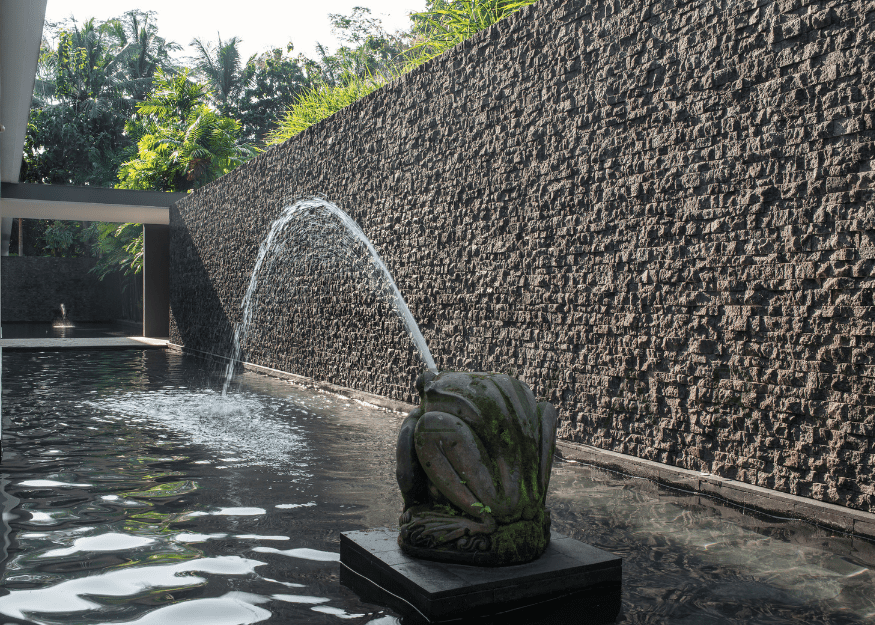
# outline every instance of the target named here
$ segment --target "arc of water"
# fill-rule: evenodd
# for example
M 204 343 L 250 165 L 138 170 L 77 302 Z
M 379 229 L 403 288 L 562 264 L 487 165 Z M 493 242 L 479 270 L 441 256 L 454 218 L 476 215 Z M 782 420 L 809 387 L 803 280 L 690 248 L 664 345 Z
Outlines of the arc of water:
M 270 259 L 271 253 L 282 245 L 281 234 L 295 217 L 306 211 L 322 207 L 339 220 L 347 233 L 352 235 L 355 240 L 365 245 L 371 261 L 385 282 L 394 308 L 404 324 L 420 356 L 429 370 L 437 372 L 437 368 L 423 336 L 391 274 L 371 242 L 358 225 L 348 214 L 331 202 L 316 198 L 300 200 L 286 207 L 272 225 L 267 236 L 261 244 L 247 290 L 241 303 L 243 310 L 243 318 L 235 330 L 232 353 L 226 371 L 222 394 L 226 395 L 242 352 L 242 347 L 246 337 L 255 307 L 253 300 L 261 271 L 266 261 Z

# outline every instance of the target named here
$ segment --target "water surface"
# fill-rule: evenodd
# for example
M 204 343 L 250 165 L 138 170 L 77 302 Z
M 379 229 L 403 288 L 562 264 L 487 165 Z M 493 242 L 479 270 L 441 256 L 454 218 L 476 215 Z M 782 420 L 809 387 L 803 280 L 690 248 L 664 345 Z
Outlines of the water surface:
M 286 382 L 250 373 L 242 374 L 226 399 L 221 398 L 222 374 L 196 359 L 151 350 L 124 352 L 7 352 L 3 357 L 3 458 L 0 476 L 0 559 L 0 623 L 176 623 L 222 625 L 253 623 L 398 623 L 401 619 L 389 610 L 363 602 L 338 582 L 339 532 L 395 525 L 401 502 L 394 480 L 394 437 L 403 417 L 343 398 L 301 389 Z M 875 619 L 875 549 L 871 543 L 838 535 L 801 523 L 753 515 L 701 498 L 580 465 L 556 462 L 548 500 L 556 529 L 624 557 L 624 607 L 619 623 L 858 623 Z

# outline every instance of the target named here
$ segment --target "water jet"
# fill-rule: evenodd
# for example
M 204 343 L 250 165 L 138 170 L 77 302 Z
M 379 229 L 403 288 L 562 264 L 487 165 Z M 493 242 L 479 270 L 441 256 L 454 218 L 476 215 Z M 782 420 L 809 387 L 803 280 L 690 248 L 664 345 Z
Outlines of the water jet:
M 53 311 L 53 317 L 52 326 L 56 328 L 68 328 L 75 327 L 73 323 L 68 319 L 66 306 L 62 302 L 57 309 Z
M 356 222 L 337 205 L 321 198 L 307 198 L 289 203 L 271 225 L 268 234 L 261 243 L 246 291 L 240 305 L 243 311 L 242 320 L 236 327 L 233 337 L 231 355 L 227 364 L 223 395 L 227 394 L 242 352 L 258 303 L 258 288 L 262 277 L 272 269 L 274 264 L 287 253 L 306 260 L 307 264 L 323 267 L 337 267 L 342 271 L 359 273 L 369 281 L 371 289 L 387 301 L 401 320 L 425 366 L 428 370 L 436 372 L 437 368 L 423 336 L 391 274 L 371 242 Z M 294 243 L 291 250 L 287 245 L 289 239 Z M 336 241 L 329 240 L 332 235 L 338 237 Z

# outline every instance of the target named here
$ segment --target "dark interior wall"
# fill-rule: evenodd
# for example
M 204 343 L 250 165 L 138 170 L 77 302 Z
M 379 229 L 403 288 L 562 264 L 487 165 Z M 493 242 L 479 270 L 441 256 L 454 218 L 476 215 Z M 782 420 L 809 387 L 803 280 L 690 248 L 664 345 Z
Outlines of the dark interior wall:
M 143 334 L 147 337 L 166 338 L 169 334 L 169 226 L 162 224 L 144 224 L 143 283 Z
M 439 367 L 504 371 L 516 374 L 560 408 L 562 438 L 866 510 L 875 510 L 873 435 L 875 424 L 875 201 L 872 190 L 875 129 L 875 15 L 871 3 L 797 0 L 576 2 L 543 0 L 179 202 L 171 212 L 171 340 L 205 351 L 226 351 L 260 242 L 289 198 L 321 194 L 355 217 L 386 261 L 420 325 Z M 418 361 L 400 325 L 382 303 L 361 288 L 321 275 L 288 275 L 261 302 L 258 328 L 245 347 L 251 362 L 409 401 Z M 307 284 L 308 304 L 289 295 L 288 283 Z
M 18 322 L 47 323 L 53 321 L 53 312 L 64 303 L 70 321 L 87 322 L 100 322 L 123 318 L 121 283 L 117 276 L 112 275 L 101 281 L 89 270 L 94 267 L 96 260 L 89 258 L 19 257 L 4 256 L 0 262 L 2 292 L 0 296 L 2 304 L 2 323 Z

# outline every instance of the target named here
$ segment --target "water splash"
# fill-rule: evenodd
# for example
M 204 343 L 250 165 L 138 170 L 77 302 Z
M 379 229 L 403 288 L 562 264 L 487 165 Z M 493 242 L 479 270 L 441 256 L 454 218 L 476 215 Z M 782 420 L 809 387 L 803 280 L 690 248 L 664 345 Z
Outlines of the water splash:
M 269 272 L 273 264 L 286 250 L 287 235 L 318 233 L 319 228 L 341 226 L 339 242 L 328 241 L 326 236 L 315 237 L 307 248 L 293 251 L 306 263 L 324 268 L 332 266 L 339 268 L 343 262 L 365 272 L 370 279 L 372 289 L 383 295 L 391 304 L 406 328 L 421 358 L 428 369 L 436 372 L 437 368 L 422 334 L 395 282 L 373 245 L 355 221 L 334 203 L 318 198 L 297 201 L 286 207 L 281 214 L 273 223 L 267 236 L 261 244 L 247 290 L 241 303 L 243 318 L 235 330 L 232 353 L 226 371 L 222 394 L 226 395 L 242 352 L 242 348 L 249 330 L 257 303 L 256 293 L 260 278 L 264 273 Z M 356 250 L 365 247 L 367 255 L 358 255 Z

